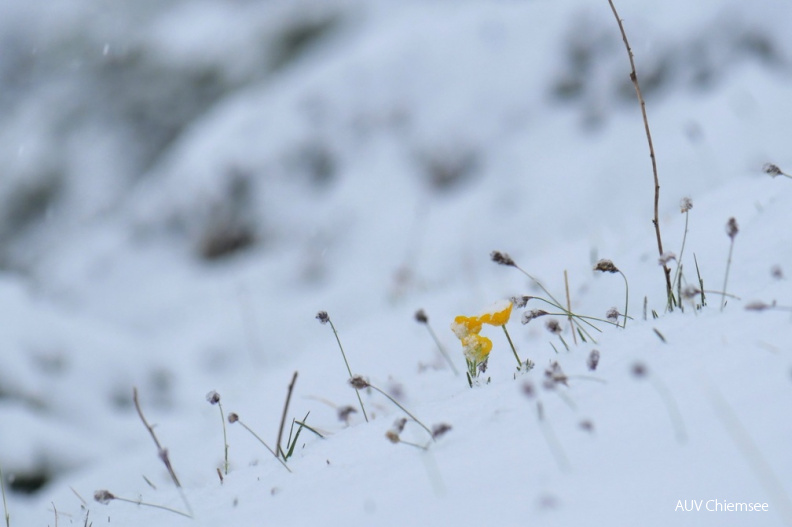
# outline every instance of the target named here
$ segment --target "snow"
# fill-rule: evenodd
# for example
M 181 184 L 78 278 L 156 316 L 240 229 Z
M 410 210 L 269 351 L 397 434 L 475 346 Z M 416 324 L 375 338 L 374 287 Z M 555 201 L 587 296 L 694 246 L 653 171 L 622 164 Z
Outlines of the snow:
M 607 2 L 315 2 L 144 2 L 123 7 L 93 0 L 71 0 L 53 13 L 46 2 L 0 4 L 0 38 L 9 51 L 0 58 L 0 312 L 0 455 L 11 525 L 208 525 L 388 525 L 792 525 L 790 286 L 792 181 L 761 173 L 766 161 L 791 171 L 789 97 L 792 6 L 775 1 L 618 2 L 644 87 L 661 183 L 660 224 L 665 250 L 680 255 L 686 216 L 678 211 L 681 198 L 693 199 L 681 263 L 684 282 L 698 287 L 697 264 L 708 305 L 665 312 L 665 285 L 654 230 L 652 169 L 624 48 Z M 545 294 L 517 269 L 490 262 L 492 250 L 505 251 L 557 298 L 566 300 L 565 271 L 573 312 L 603 319 L 608 309 L 625 307 L 623 278 L 592 270 L 599 258 L 611 259 L 629 281 L 627 328 L 596 321 L 585 343 L 560 316 L 561 338 L 545 330 L 545 317 L 522 326 L 518 307 L 506 326 L 521 358 L 537 365 L 517 373 L 507 340 L 494 330 L 485 383 L 468 387 L 460 342 L 449 328 L 456 316 L 503 308 L 508 297 Z M 218 408 L 205 400 L 209 390 L 273 447 L 290 379 L 299 371 L 287 417 L 305 421 L 325 438 L 303 429 L 287 472 L 239 423 L 227 424 L 230 471 L 220 482 L 224 443 Z M 321 309 L 332 319 L 352 371 L 393 396 L 428 427 L 448 423 L 452 430 L 434 440 L 411 420 L 399 436 L 427 450 L 385 439 L 403 411 L 372 389 L 359 391 L 370 422 L 359 411 L 343 421 L 338 410 L 359 406 L 332 329 L 314 318 Z M 133 387 L 184 488 L 175 488 L 132 402 Z M 730 242 L 724 227 L 731 216 L 739 223 L 726 289 L 735 296 L 720 308 Z M 121 497 L 188 511 L 192 520 L 162 509 L 92 498 L 101 488 Z M 710 512 L 711 502 L 768 504 L 764 512 Z M 461 373 L 455 376 L 415 313 L 419 308 Z M 19 483 L 41 475 L 47 484 L 27 495 Z M 680 502 L 703 501 L 702 511 L 680 512 Z M 745 310 L 754 301 L 778 304 L 777 309 Z M 595 348 L 601 356 L 594 372 L 586 364 Z M 549 307 L 532 299 L 524 310 Z

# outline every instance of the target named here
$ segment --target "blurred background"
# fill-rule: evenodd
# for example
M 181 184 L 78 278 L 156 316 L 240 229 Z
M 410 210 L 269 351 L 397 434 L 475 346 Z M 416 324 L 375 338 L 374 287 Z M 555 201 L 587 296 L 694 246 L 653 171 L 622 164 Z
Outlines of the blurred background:
M 378 312 L 409 312 L 418 306 L 454 304 L 470 311 L 492 299 L 480 286 L 497 272 L 479 264 L 494 249 L 506 250 L 544 272 L 541 256 L 563 240 L 579 243 L 581 274 L 604 248 L 642 246 L 647 259 L 655 258 L 650 219 L 653 194 L 645 140 L 622 40 L 606 2 L 491 1 L 237 0 L 59 0 L 0 0 L 0 306 L 0 462 L 14 477 L 11 493 L 35 493 L 66 471 L 94 462 L 125 444 L 130 420 L 129 386 L 139 385 L 147 403 L 164 412 L 183 412 L 185 401 L 220 384 L 238 385 L 251 366 L 262 376 L 313 352 L 315 310 L 324 309 L 355 322 Z M 619 5 L 631 40 L 655 138 L 663 190 L 662 217 L 677 217 L 679 199 L 760 174 L 764 161 L 790 167 L 788 107 L 792 69 L 792 3 L 777 1 L 641 1 Z

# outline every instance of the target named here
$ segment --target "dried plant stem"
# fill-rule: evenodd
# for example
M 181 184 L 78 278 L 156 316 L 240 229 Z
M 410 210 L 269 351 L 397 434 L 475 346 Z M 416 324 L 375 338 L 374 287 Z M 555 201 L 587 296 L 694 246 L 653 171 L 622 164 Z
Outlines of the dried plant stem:
M 227 438 L 227 433 L 226 428 L 224 410 L 223 412 L 222 404 L 218 402 L 219 411 L 220 411 L 223 432 L 224 444 L 224 471 L 225 475 L 228 475 L 229 465 L 228 456 L 229 446 Z
M 429 434 L 434 442 L 434 436 L 431 430 L 422 422 L 397 401 L 390 395 L 376 386 L 372 384 L 365 380 L 366 387 L 373 389 L 387 398 L 394 404 L 398 407 L 414 421 L 422 427 Z
M 150 434 L 157 448 L 158 456 L 165 466 L 174 484 L 177 488 L 188 511 L 190 516 L 192 516 L 192 510 L 177 476 L 172 466 L 167 449 L 163 448 L 156 435 L 152 426 L 146 420 L 139 403 L 137 387 L 133 387 L 133 401 L 138 414 L 142 422 Z
M 135 500 L 121 497 L 113 495 L 110 495 L 113 497 L 109 498 L 105 497 L 106 500 L 115 500 L 146 507 L 154 508 L 171 512 L 188 518 L 192 518 L 192 513 L 189 514 L 179 510 L 162 505 L 146 502 L 139 500 Z
M 561 312 L 555 313 L 547 313 L 547 315 L 560 316 L 568 316 L 586 323 L 599 332 L 602 331 L 588 321 L 591 320 L 613 325 L 617 325 L 616 323 L 610 320 L 600 318 L 591 316 L 577 314 L 569 311 L 562 307 L 560 307 L 554 303 L 541 297 L 531 297 L 544 302 L 551 306 L 561 310 Z
M 560 470 L 567 472 L 570 468 L 570 464 L 568 459 L 550 424 L 546 420 L 544 414 L 544 409 L 541 401 L 537 401 L 537 417 L 544 436 Z
M 671 421 L 674 428 L 676 438 L 679 443 L 684 443 L 686 440 L 686 434 L 683 420 L 676 403 L 671 393 L 665 385 L 655 376 L 650 376 L 650 381 L 653 386 L 664 402 Z
M 723 288 L 721 294 L 721 301 L 720 312 L 724 309 L 726 304 L 727 288 L 729 273 L 732 260 L 732 256 L 734 244 L 734 237 L 732 237 L 730 242 L 730 246 L 728 256 L 725 274 Z
M 677 261 L 678 265 L 673 279 L 671 284 L 677 283 L 681 284 L 681 279 L 680 275 L 682 267 L 682 264 L 681 264 L 685 248 L 689 222 L 689 211 L 685 211 L 685 225 L 681 247 Z M 681 297 L 680 299 L 680 305 L 681 303 Z
M 625 308 L 624 319 L 622 327 L 626 329 L 626 324 L 628 317 L 629 289 L 628 282 L 626 277 L 622 271 L 619 271 L 624 280 L 625 284 Z
M 7 505 L 5 491 L 4 478 L 2 470 L 2 466 L 0 464 L 0 494 L 2 494 L 2 498 L 4 510 L 4 515 L 5 519 L 6 527 L 10 527 L 10 516 Z
M 571 313 L 571 303 L 569 287 L 568 274 L 567 270 L 565 268 L 564 273 L 564 279 L 566 296 L 567 306 L 567 310 Z M 574 320 L 570 314 L 568 320 L 570 324 L 574 344 L 577 345 L 578 344 L 577 339 L 575 328 Z
M 261 443 L 287 470 L 287 471 L 292 472 L 290 468 L 287 465 L 275 451 L 257 434 L 248 426 L 240 419 L 236 416 L 237 417 L 236 421 L 243 427 Z
M 694 254 L 694 261 L 696 269 L 698 279 L 699 283 L 699 287 L 701 298 L 701 307 L 706 306 L 706 302 L 705 291 L 703 282 L 695 253 Z
M 286 456 L 281 446 L 282 437 L 291 397 L 298 375 L 296 370 L 288 387 L 287 396 L 284 405 L 277 438 L 276 446 L 280 455 L 286 459 Z
M 331 319 L 328 318 L 328 321 L 334 334 L 340 349 L 344 361 L 349 374 L 350 378 L 354 377 L 351 370 L 342 345 L 336 329 Z M 356 391 L 357 398 L 358 398 L 360 407 L 366 421 L 367 422 L 369 421 L 363 404 L 362 399 L 358 391 Z
M 435 333 L 427 321 L 426 326 L 428 331 L 435 342 L 439 350 L 444 358 L 451 368 L 455 376 L 459 376 L 459 372 L 451 359 L 448 354 L 445 348 L 441 343 Z
M 428 446 L 422 445 L 404 440 L 400 438 L 399 443 L 407 445 L 426 451 L 428 450 Z
M 631 68 L 630 78 L 635 88 L 640 106 L 651 159 L 654 182 L 654 216 L 652 221 L 655 229 L 656 236 L 659 255 L 662 257 L 664 253 L 659 223 L 659 197 L 660 187 L 655 153 L 643 96 L 639 84 L 635 67 L 634 56 L 624 29 L 622 21 L 618 14 L 612 0 L 608 0 L 613 13 L 617 21 L 625 47 L 627 51 Z M 671 271 L 667 264 L 662 265 L 666 283 L 666 290 L 669 310 L 672 310 L 673 294 L 673 289 L 671 279 Z
M 501 326 L 512 350 L 516 360 L 517 360 L 518 364 L 518 369 L 522 368 L 523 367 L 523 363 L 519 357 L 516 351 L 516 349 L 504 324 L 503 326 Z
M 572 317 L 576 320 L 578 331 L 582 332 L 587 337 L 596 343 L 596 341 L 585 328 L 584 328 L 577 322 L 579 321 L 583 322 L 600 333 L 602 331 L 586 319 L 595 320 L 600 320 L 593 317 L 578 315 L 570 311 L 566 308 L 536 279 L 524 270 L 515 264 L 513 266 L 525 275 L 530 279 L 547 294 L 550 300 L 540 297 L 533 297 L 546 303 L 562 311 L 564 315 Z

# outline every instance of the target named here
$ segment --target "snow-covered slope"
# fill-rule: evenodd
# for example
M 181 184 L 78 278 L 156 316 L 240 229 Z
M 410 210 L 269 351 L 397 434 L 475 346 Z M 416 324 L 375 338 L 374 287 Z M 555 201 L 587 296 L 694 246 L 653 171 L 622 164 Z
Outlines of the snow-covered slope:
M 657 155 L 661 188 L 660 225 L 671 268 L 693 287 L 702 277 L 708 305 L 665 312 L 665 288 L 653 226 L 653 181 L 644 131 L 619 30 L 607 3 L 483 2 L 171 2 L 109 7 L 93 0 L 73 0 L 54 13 L 44 2 L 0 6 L 0 31 L 9 51 L 0 60 L 1 241 L 0 453 L 11 525 L 174 525 L 441 524 L 792 525 L 790 298 L 792 181 L 761 172 L 768 161 L 790 172 L 788 95 L 792 70 L 791 7 L 779 2 L 626 2 L 619 7 L 635 54 Z M 551 315 L 520 325 L 523 312 L 550 307 L 534 298 L 505 325 L 520 357 L 536 365 L 519 373 L 503 330 L 485 325 L 480 334 L 494 342 L 487 369 L 473 388 L 447 366 L 427 328 L 413 317 L 419 308 L 460 372 L 466 370 L 462 347 L 448 327 L 457 315 L 472 315 L 493 302 L 521 295 L 548 296 L 519 270 L 490 262 L 492 250 L 505 251 L 564 304 L 566 272 L 572 312 L 601 319 L 626 302 L 623 276 L 592 271 L 598 258 L 613 259 L 630 286 L 626 328 L 596 320 L 585 342 L 564 317 Z M 239 423 L 227 424 L 230 470 L 220 482 L 224 442 L 219 409 L 205 401 L 210 390 L 270 445 L 274 445 L 289 382 L 298 371 L 287 419 L 304 420 L 325 438 L 303 429 L 287 470 Z M 360 392 L 370 422 L 359 412 L 340 420 L 339 411 L 358 403 L 331 327 L 314 319 L 320 309 L 329 312 L 353 371 L 392 396 L 429 427 L 445 423 L 453 428 L 433 442 L 417 423 L 408 422 L 400 439 L 428 446 L 426 451 L 385 438 L 403 412 L 372 388 Z M 184 488 L 176 490 L 132 402 L 133 387 Z M 92 498 L 98 488 L 126 498 L 192 512 L 193 520 L 161 509 Z M 708 511 L 723 503 L 767 503 L 766 512 Z M 740 227 L 732 241 L 724 229 L 732 216 Z M 731 262 L 724 309 L 721 296 L 732 242 Z M 562 324 L 560 336 L 546 330 L 550 317 Z M 761 311 L 744 309 L 758 300 L 775 306 Z M 680 215 L 681 198 L 691 197 L 693 209 Z M 595 371 L 586 365 L 593 350 L 601 357 Z

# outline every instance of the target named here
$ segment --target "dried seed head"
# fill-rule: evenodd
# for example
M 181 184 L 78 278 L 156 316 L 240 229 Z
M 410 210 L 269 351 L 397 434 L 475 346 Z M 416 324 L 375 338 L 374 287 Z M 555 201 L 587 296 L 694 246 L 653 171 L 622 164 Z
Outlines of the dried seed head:
M 344 421 L 342 422 L 348 423 L 350 417 L 352 413 L 356 413 L 357 409 L 355 407 L 347 405 L 347 406 L 340 407 L 337 411 L 338 416 L 339 420 Z
M 589 420 L 581 420 L 579 424 L 580 428 L 585 431 L 589 432 L 593 432 L 594 428 L 593 422 Z
M 784 274 L 782 268 L 778 265 L 774 265 L 771 269 L 771 275 L 774 279 L 779 280 L 780 280 L 784 278 Z
M 325 324 L 329 322 L 329 316 L 327 312 L 325 311 L 319 311 L 316 316 L 315 318 L 321 322 L 323 324 Z
M 369 382 L 365 380 L 362 376 L 354 376 L 349 380 L 349 384 L 358 390 L 367 388 L 370 386 Z
M 693 207 L 692 200 L 688 197 L 684 197 L 680 202 L 680 209 L 681 213 L 685 213 L 692 209 Z
M 452 426 L 446 423 L 440 423 L 432 426 L 432 436 L 435 440 L 448 432 L 452 429 Z
M 767 309 L 771 309 L 775 307 L 776 303 L 774 300 L 771 305 L 761 301 L 756 301 L 750 303 L 745 306 L 745 310 L 754 311 L 762 311 Z
M 428 318 L 424 310 L 423 309 L 419 309 L 415 314 L 414 316 L 416 321 L 423 324 L 427 324 L 428 322 Z
M 631 372 L 635 378 L 641 378 L 645 377 L 648 373 L 646 366 L 642 363 L 638 362 L 633 364 L 631 368 Z
M 493 251 L 490 256 L 492 261 L 500 265 L 511 266 L 516 266 L 516 265 L 512 258 L 508 254 L 497 251 Z
M 116 498 L 110 491 L 106 490 L 97 490 L 94 494 L 94 500 L 100 503 L 106 504 L 110 501 Z
M 407 419 L 402 417 L 398 419 L 394 422 L 393 429 L 400 433 L 401 432 L 403 431 L 407 421 Z
M 701 293 L 700 289 L 692 285 L 687 285 L 682 291 L 682 297 L 689 300 L 694 298 Z
M 619 272 L 619 269 L 615 266 L 611 260 L 606 259 L 602 259 L 597 262 L 594 268 L 595 271 L 614 273 Z
M 534 385 L 531 381 L 525 381 L 522 386 L 522 391 L 525 396 L 529 398 L 529 399 L 534 397 L 536 393 L 536 391 Z
M 739 232 L 739 228 L 735 218 L 731 217 L 728 221 L 726 227 L 726 231 L 728 236 L 733 240 L 738 233 Z
M 393 430 L 388 430 L 385 435 L 388 440 L 392 443 L 396 444 L 400 442 L 400 438 L 399 433 Z
M 767 174 L 773 177 L 783 174 L 783 171 L 776 165 L 771 163 L 767 163 L 763 165 L 762 170 Z
M 219 393 L 213 390 L 209 392 L 208 392 L 206 396 L 206 400 L 211 404 L 214 405 L 220 402 L 221 398 Z
M 514 307 L 519 308 L 524 308 L 529 300 L 535 297 L 524 295 L 520 296 L 514 296 L 510 298 L 510 300 Z
M 545 378 L 552 381 L 554 383 L 565 384 L 563 385 L 568 386 L 567 380 L 568 380 L 567 376 L 565 375 L 558 362 L 554 361 L 545 371 Z
M 662 266 L 666 266 L 670 261 L 675 260 L 676 260 L 676 255 L 672 252 L 665 252 L 659 257 L 658 262 L 658 264 Z
M 522 324 L 524 325 L 539 317 L 550 314 L 543 310 L 535 309 L 530 311 L 523 313 L 521 320 Z
M 600 359 L 600 353 L 597 349 L 593 349 L 590 353 L 587 360 L 587 367 L 592 371 L 596 370 Z
M 239 420 L 239 418 L 238 414 L 231 412 L 233 413 L 229 413 L 228 417 L 228 421 L 231 425 Z
M 563 331 L 559 323 L 556 319 L 551 319 L 546 322 L 546 327 L 548 331 L 555 334 L 559 334 Z
M 616 323 L 618 320 L 620 315 L 618 309 L 619 308 L 613 307 L 606 312 L 606 318 L 610 321 Z

